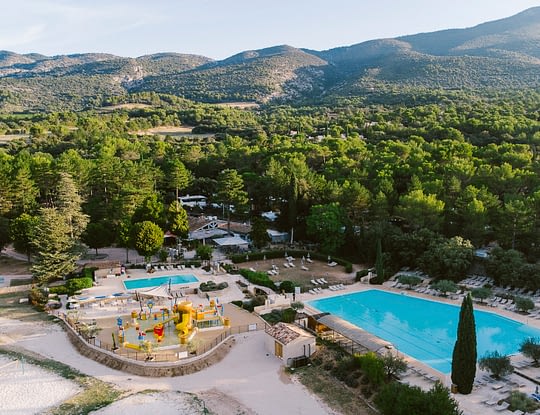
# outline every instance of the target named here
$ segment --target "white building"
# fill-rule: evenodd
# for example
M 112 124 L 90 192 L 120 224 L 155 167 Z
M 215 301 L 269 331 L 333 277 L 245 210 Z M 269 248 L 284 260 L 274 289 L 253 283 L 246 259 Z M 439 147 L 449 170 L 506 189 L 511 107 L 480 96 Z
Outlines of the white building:
M 266 334 L 265 343 L 267 351 L 281 359 L 286 365 L 290 367 L 294 358 L 309 357 L 316 351 L 316 337 L 297 326 L 281 322 L 266 328 Z
M 207 205 L 207 200 L 206 196 L 200 195 L 185 195 L 187 196 L 182 196 L 178 197 L 178 199 L 182 206 L 185 206 L 193 208 L 196 207 L 205 208 Z

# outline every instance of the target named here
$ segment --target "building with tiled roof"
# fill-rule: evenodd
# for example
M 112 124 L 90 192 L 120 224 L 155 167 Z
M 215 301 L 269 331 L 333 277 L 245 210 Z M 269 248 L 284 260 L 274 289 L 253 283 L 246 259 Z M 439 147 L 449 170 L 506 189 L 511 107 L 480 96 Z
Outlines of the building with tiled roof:
M 280 322 L 266 329 L 266 337 L 265 341 L 266 347 L 269 352 L 282 360 L 289 367 L 294 358 L 309 357 L 316 351 L 316 343 L 315 336 L 295 325 Z

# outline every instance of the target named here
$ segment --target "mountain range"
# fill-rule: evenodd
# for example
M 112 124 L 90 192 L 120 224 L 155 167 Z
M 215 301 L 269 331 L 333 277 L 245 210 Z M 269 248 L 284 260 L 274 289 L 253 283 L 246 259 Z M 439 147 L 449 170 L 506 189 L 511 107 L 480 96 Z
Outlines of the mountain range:
M 540 7 L 534 7 L 508 18 L 484 23 L 471 28 L 445 30 L 387 39 L 373 40 L 349 46 L 320 51 L 296 48 L 284 45 L 257 50 L 245 51 L 218 61 L 203 56 L 173 53 L 163 53 L 131 58 L 96 53 L 50 56 L 0 51 L 0 111 L 26 111 L 80 109 L 99 105 L 105 97 L 133 92 L 151 91 L 176 95 L 207 102 L 242 101 L 267 102 L 307 102 L 336 97 L 361 95 L 383 87 L 417 87 L 451 89 L 481 89 L 540 88 Z

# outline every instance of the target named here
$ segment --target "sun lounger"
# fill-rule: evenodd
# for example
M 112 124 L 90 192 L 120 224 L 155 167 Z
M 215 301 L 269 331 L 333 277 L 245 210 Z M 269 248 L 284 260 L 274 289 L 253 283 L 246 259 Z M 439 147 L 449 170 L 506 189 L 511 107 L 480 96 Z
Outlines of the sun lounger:
M 252 272 L 256 272 L 256 270 L 252 267 L 251 267 L 248 269 Z
M 283 263 L 283 266 L 286 268 L 290 268 L 290 265 L 287 263 Z
M 301 269 L 305 271 L 309 271 L 309 268 L 305 267 L 306 266 L 301 266 Z
M 317 280 L 318 284 L 322 285 L 325 283 L 321 280 L 323 279 L 317 279 L 316 282 Z
M 289 265 L 289 267 L 296 267 L 294 263 L 290 262 Z
M 311 283 L 314 285 L 318 285 L 319 284 L 316 280 L 312 279 L 311 278 Z
M 317 293 L 312 289 L 310 289 L 309 292 L 310 294 L 314 295 Z
M 328 287 L 331 291 L 336 291 L 337 290 L 336 286 L 333 285 Z
M 195 265 L 191 265 L 191 269 L 195 270 L 194 269 L 196 268 Z
M 337 265 L 338 265 L 338 263 L 333 261 L 327 264 L 329 265 L 327 266 L 334 267 Z
M 492 406 L 497 405 L 498 401 L 499 403 L 500 398 L 495 395 L 492 395 L 490 398 L 483 402 L 485 404 L 489 406 Z
M 320 278 L 319 281 L 320 281 L 324 284 L 328 284 L 328 283 L 324 278 Z
M 309 258 L 308 258 L 305 260 L 309 263 L 310 263 L 314 262 Z

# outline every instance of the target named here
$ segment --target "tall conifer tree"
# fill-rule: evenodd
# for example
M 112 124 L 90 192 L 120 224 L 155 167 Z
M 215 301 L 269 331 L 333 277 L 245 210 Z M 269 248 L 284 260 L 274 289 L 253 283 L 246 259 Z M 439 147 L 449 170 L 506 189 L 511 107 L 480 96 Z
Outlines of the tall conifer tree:
M 476 329 L 473 309 L 472 298 L 470 292 L 463 300 L 460 312 L 457 333 L 457 337 L 453 352 L 451 380 L 457 387 L 458 391 L 463 394 L 469 394 L 472 390 L 476 372 L 477 354 Z

